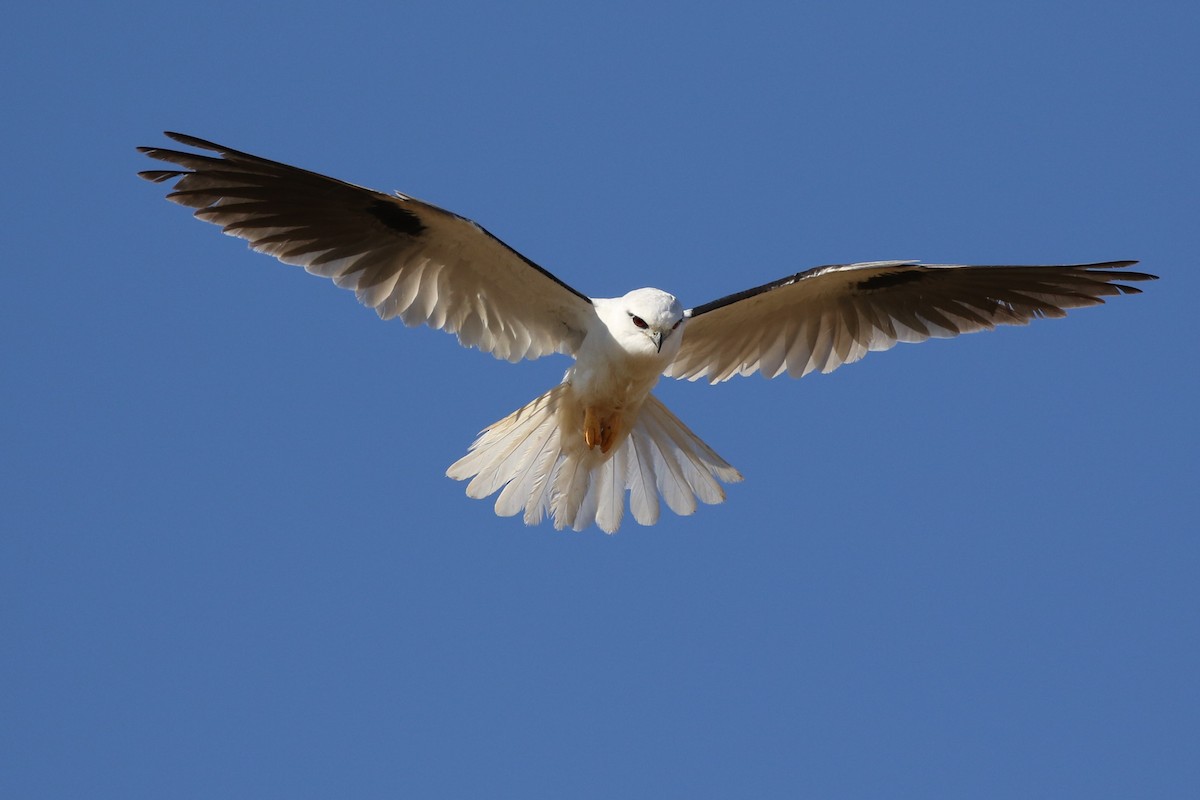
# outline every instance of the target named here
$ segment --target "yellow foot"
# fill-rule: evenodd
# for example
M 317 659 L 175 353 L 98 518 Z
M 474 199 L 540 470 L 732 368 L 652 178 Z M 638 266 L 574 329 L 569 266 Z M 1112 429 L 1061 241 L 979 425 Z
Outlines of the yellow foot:
M 601 435 L 601 423 L 598 415 L 593 407 L 586 407 L 584 417 L 584 440 L 590 450 L 600 443 Z
M 600 446 L 603 454 L 607 454 L 615 443 L 621 428 L 621 416 L 619 412 L 615 412 L 602 423 L 601 429 Z
M 621 430 L 621 414 L 615 411 L 603 417 L 594 407 L 587 407 L 584 413 L 584 436 L 585 442 L 590 449 L 600 446 L 602 453 L 607 454 L 615 443 Z

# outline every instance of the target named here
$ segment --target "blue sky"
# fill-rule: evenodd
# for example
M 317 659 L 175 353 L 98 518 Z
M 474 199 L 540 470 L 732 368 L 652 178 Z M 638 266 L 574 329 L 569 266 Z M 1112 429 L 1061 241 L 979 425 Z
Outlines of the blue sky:
M 0 293 L 0 337 L 6 389 L 0 396 L 0 795 L 17 798 L 305 797 L 1194 797 L 1200 789 L 1200 624 L 1196 298 L 1200 293 L 1197 5 L 1190 3 L 867 3 L 691 4 L 217 3 L 44 4 L 11 9 L 0 37 L 5 118 L 5 290 Z M 513 366 L 458 347 L 452 336 L 379 321 L 348 294 L 217 234 L 133 176 L 164 128 L 184 131 L 379 189 L 399 189 L 470 216 L 583 292 L 602 297 L 653 284 L 693 305 L 818 264 L 893 258 L 972 263 L 1065 263 L 1136 257 L 1163 279 L 1138 296 L 1019 329 L 895 349 L 823 377 L 660 385 L 664 402 L 747 476 L 723 505 L 617 533 L 560 533 L 499 518 L 442 474 L 482 428 L 553 385 L 567 365 L 559 358 Z

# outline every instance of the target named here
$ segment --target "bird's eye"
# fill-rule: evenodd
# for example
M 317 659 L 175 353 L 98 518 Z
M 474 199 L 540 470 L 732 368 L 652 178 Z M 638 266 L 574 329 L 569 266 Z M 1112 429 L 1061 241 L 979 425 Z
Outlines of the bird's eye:
M 674 330 L 678 328 L 682 321 L 683 320 L 679 320 L 672 326 L 672 330 Z
M 645 320 L 635 315 L 631 315 L 631 319 L 634 325 L 640 329 L 645 329 L 649 327 Z

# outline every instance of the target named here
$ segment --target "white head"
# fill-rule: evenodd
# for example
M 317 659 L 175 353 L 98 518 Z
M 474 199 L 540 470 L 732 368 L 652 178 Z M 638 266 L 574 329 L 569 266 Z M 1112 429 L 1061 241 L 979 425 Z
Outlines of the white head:
M 627 352 L 633 354 L 671 358 L 678 352 L 684 320 L 684 309 L 674 296 L 658 289 L 642 288 L 630 292 L 615 300 L 606 321 L 612 334 Z

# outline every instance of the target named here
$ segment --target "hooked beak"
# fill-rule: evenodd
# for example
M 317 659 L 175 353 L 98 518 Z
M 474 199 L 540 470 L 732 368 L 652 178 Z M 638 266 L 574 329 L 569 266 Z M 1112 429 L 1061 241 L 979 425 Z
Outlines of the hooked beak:
M 664 334 L 662 330 L 656 328 L 647 331 L 647 334 L 656 346 L 656 351 L 661 352 L 662 343 L 664 338 Z

